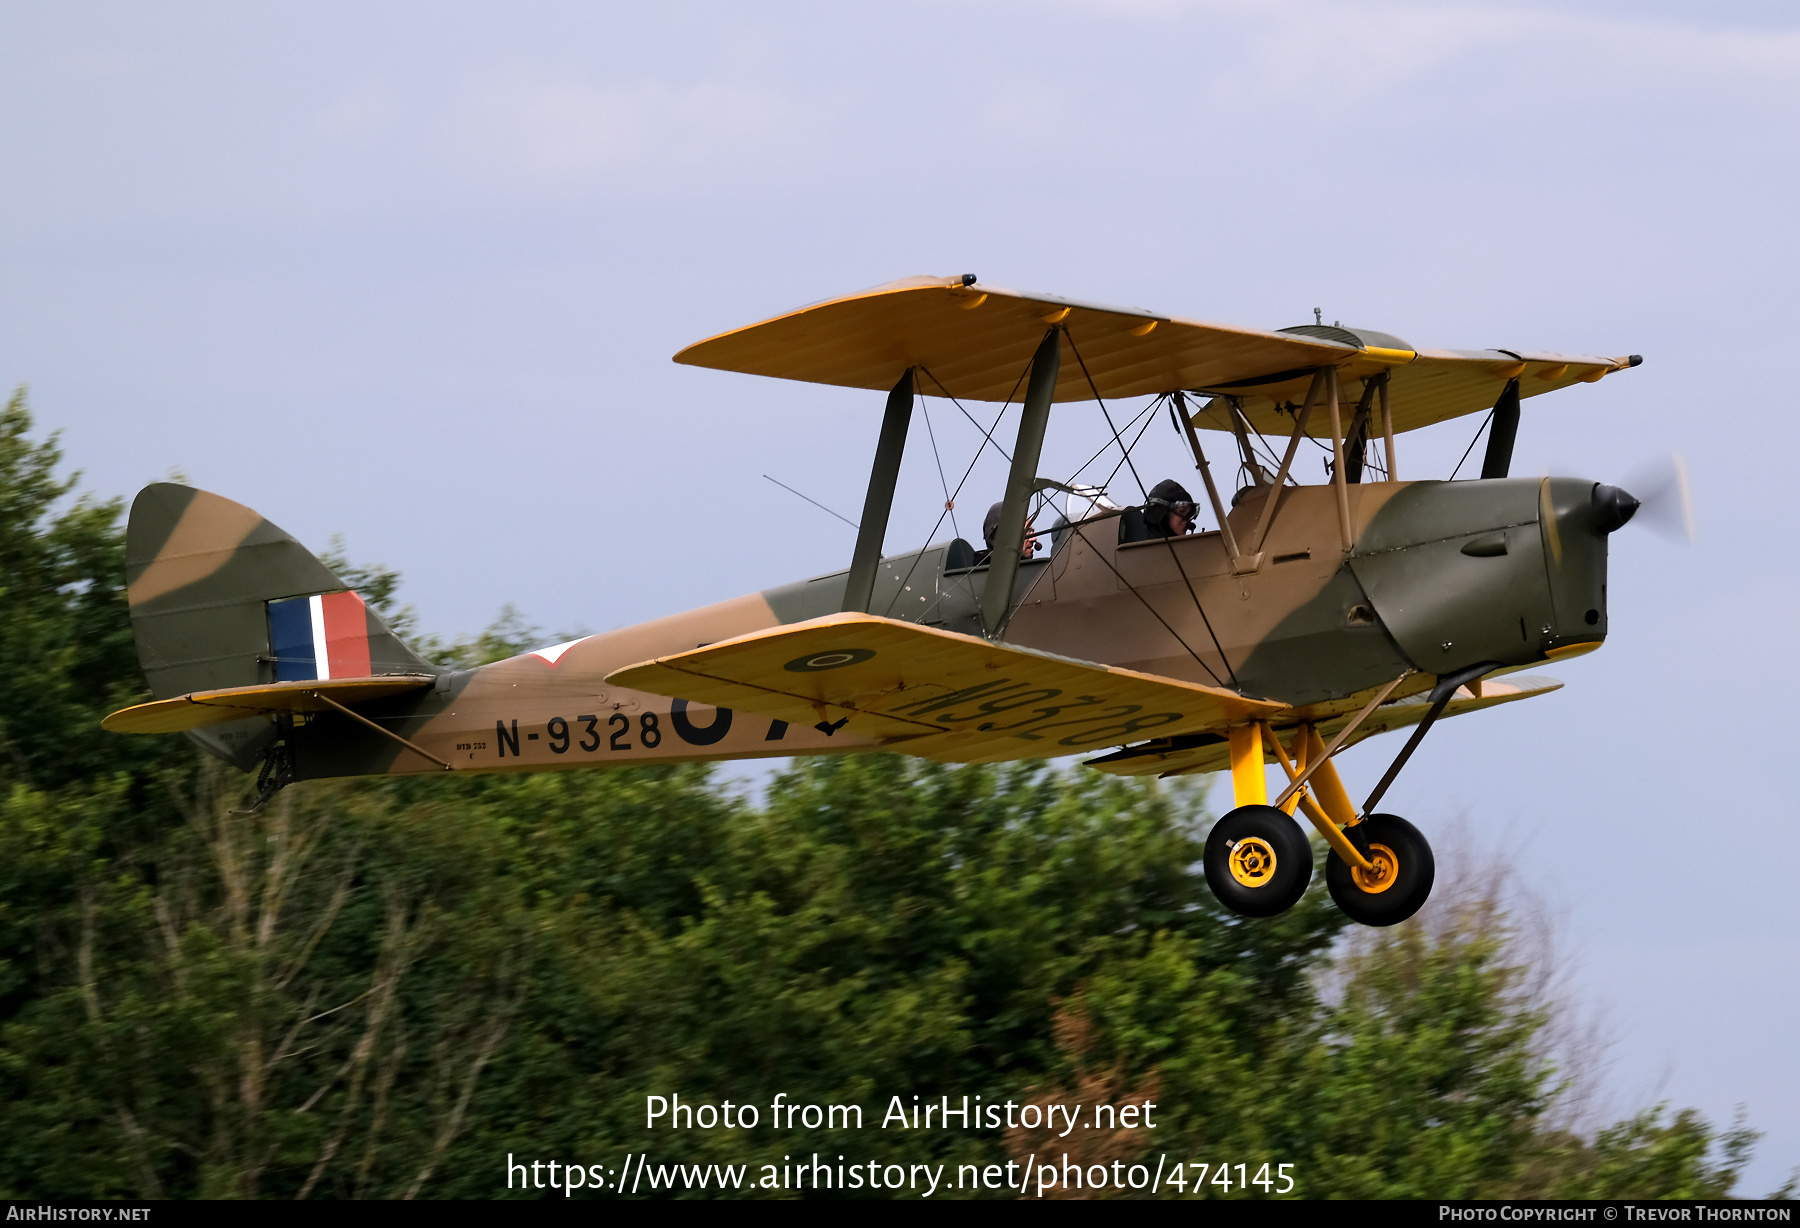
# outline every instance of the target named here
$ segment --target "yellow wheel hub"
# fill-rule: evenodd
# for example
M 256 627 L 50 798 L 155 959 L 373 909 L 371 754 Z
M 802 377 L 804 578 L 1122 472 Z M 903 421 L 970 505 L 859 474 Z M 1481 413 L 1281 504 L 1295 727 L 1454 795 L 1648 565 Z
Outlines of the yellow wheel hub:
M 1351 867 L 1352 878 L 1361 891 L 1368 894 L 1378 894 L 1392 887 L 1397 880 L 1399 869 L 1399 859 L 1389 847 L 1379 844 L 1372 844 L 1368 858 L 1373 869 L 1366 870 L 1356 866 Z
M 1256 837 L 1248 837 L 1238 841 L 1231 852 L 1228 863 L 1230 871 L 1235 881 L 1247 887 L 1255 888 L 1267 885 L 1273 877 L 1276 869 L 1276 856 L 1274 850 L 1266 841 Z

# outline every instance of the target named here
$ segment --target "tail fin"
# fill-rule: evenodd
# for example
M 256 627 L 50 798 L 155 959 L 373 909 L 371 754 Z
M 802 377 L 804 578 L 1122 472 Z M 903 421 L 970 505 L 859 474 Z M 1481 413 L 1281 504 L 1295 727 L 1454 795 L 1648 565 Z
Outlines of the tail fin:
M 160 700 L 194 692 L 301 679 L 435 671 L 400 642 L 373 611 L 303 545 L 252 510 L 216 495 L 171 482 L 147 486 L 133 502 L 127 532 L 127 579 L 130 616 L 141 663 L 154 696 Z M 248 770 L 273 731 L 264 720 L 235 731 L 225 727 L 188 734 L 207 749 Z

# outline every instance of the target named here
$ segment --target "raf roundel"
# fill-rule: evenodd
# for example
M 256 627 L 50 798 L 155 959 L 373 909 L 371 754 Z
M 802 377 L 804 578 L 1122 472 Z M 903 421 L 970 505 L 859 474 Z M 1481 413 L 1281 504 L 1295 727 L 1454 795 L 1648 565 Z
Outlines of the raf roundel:
M 872 649 L 848 649 L 815 654 L 789 661 L 784 667 L 786 671 L 802 673 L 826 671 L 864 662 L 877 655 Z

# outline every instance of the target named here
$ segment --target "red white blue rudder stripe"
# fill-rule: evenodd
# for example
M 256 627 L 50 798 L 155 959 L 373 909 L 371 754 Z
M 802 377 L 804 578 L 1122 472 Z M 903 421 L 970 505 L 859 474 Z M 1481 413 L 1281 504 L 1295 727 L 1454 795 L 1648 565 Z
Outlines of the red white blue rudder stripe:
M 271 650 L 278 681 L 367 677 L 372 673 L 367 607 L 353 590 L 267 602 Z

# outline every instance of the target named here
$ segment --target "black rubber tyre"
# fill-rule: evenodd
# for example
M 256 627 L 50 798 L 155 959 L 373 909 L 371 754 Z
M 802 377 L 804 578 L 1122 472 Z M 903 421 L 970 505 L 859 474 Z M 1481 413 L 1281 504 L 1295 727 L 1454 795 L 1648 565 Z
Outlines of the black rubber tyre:
M 1330 894 L 1341 910 L 1353 920 L 1372 927 L 1388 927 L 1412 917 L 1427 901 L 1435 879 L 1435 861 L 1427 840 L 1411 823 L 1395 815 L 1376 814 L 1367 817 L 1363 823 L 1375 861 L 1387 871 L 1382 880 L 1373 883 L 1334 853 L 1327 860 L 1326 879 Z
M 1299 900 L 1312 878 L 1312 846 L 1297 822 L 1281 810 L 1268 805 L 1251 805 L 1236 808 L 1219 819 L 1208 835 L 1204 855 L 1204 870 L 1209 885 L 1219 902 L 1232 911 L 1248 917 L 1270 917 L 1285 911 Z

